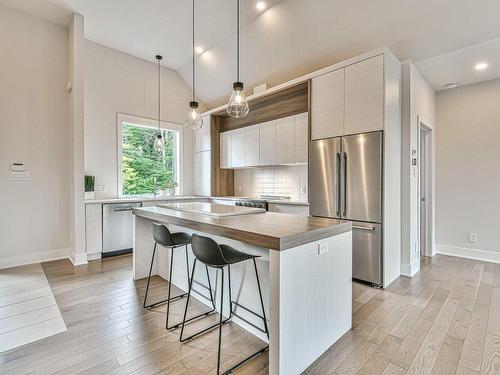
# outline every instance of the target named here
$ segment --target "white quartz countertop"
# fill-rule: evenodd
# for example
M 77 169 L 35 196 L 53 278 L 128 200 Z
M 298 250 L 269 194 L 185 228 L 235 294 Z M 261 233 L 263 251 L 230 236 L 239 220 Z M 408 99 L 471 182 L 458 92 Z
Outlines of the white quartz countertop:
M 254 197 L 246 197 L 242 196 L 238 197 L 232 196 L 217 197 L 188 195 L 184 196 L 179 195 L 175 196 L 169 196 L 163 195 L 154 197 L 150 196 L 123 197 L 117 198 L 107 198 L 90 200 L 86 200 L 84 204 L 103 204 L 122 203 L 145 202 L 177 202 L 197 200 L 205 200 L 208 202 L 212 200 L 227 200 L 231 201 L 246 200 L 259 199 Z M 308 202 L 293 200 L 281 200 L 267 200 L 268 203 L 275 204 L 309 206 Z

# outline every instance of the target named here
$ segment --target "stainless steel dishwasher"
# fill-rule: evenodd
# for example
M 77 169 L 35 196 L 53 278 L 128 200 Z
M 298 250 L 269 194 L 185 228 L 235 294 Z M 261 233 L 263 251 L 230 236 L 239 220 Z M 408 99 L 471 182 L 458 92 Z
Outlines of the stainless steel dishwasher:
M 139 201 L 138 203 L 123 203 L 103 204 L 103 248 L 102 257 L 118 255 L 131 252 L 132 252 L 133 246 L 133 219 L 132 208 L 142 207 Z

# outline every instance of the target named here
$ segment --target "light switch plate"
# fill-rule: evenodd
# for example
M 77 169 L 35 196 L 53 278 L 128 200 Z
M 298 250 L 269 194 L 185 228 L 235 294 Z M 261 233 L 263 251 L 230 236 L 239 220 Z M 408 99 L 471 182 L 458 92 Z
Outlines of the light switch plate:
M 328 252 L 328 243 L 324 242 L 319 244 L 318 245 L 318 255 L 320 255 L 324 254 Z
M 108 188 L 107 189 L 107 185 L 96 185 L 95 188 L 95 192 L 107 192 Z

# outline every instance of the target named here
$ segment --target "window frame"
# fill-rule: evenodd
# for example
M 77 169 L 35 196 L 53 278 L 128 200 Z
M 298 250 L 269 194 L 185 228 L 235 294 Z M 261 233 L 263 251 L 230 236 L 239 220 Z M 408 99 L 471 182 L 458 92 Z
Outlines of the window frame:
M 123 133 L 123 122 L 128 123 L 143 127 L 154 128 L 158 129 L 158 120 L 144 117 L 120 113 L 117 113 L 117 175 L 118 197 L 121 198 L 125 197 L 123 194 L 123 170 L 122 155 Z M 175 151 L 177 156 L 175 166 L 175 173 L 176 179 L 179 184 L 175 190 L 175 195 L 182 195 L 184 186 L 183 165 L 183 150 L 184 128 L 182 124 L 177 123 L 170 121 L 160 121 L 160 128 L 162 129 L 176 131 L 178 135 L 177 144 Z

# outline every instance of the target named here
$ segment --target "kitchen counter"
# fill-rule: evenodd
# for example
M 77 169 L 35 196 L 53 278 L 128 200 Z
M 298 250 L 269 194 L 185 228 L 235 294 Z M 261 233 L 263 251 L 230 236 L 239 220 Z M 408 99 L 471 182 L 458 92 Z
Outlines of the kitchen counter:
M 157 206 L 156 207 L 134 208 L 133 212 L 136 216 L 189 228 L 233 239 L 274 250 L 283 250 L 351 231 L 351 223 L 338 220 L 269 212 L 247 215 L 242 215 L 218 218 L 198 213 L 179 211 Z
M 298 206 L 309 206 L 309 204 L 308 202 L 292 200 L 267 200 L 267 203 L 274 204 L 295 205 Z
M 168 201 L 175 202 L 181 201 L 200 200 L 211 199 L 211 197 L 201 196 L 168 196 L 164 195 L 162 196 L 151 197 L 147 196 L 128 197 L 114 198 L 106 198 L 102 199 L 86 200 L 84 204 L 98 204 L 121 203 L 145 202 L 164 201 Z
M 159 246 L 152 266 L 151 261 L 154 244 L 152 222 L 162 223 L 172 231 L 208 236 L 218 243 L 229 245 L 240 251 L 258 256 L 256 259 L 265 311 L 268 319 L 269 337 L 255 327 L 262 327 L 263 322 L 244 309 L 237 309 L 231 320 L 261 339 L 269 342 L 269 375 L 299 375 L 352 327 L 352 237 L 351 224 L 335 220 L 272 212 L 257 212 L 233 216 L 215 217 L 206 213 L 181 211 L 158 206 L 133 209 L 134 223 L 133 275 L 135 280 L 147 277 L 149 272 L 168 280 L 185 292 L 188 287 L 188 271 L 194 262 L 192 250 L 187 246 L 187 265 L 184 249 L 171 251 Z M 258 313 L 262 313 L 257 289 L 253 262 L 248 261 L 231 266 L 231 285 L 234 301 Z M 221 311 L 220 290 L 220 271 L 210 268 L 208 273 L 201 267 L 197 267 L 193 277 L 197 285 L 211 285 L 216 299 L 217 311 Z M 211 308 L 206 291 L 200 292 L 193 291 L 192 297 Z M 217 204 L 203 203 L 200 207 L 212 206 L 208 212 L 219 212 Z M 177 203 L 176 206 L 184 206 L 191 211 L 196 210 L 197 204 Z M 223 301 L 222 307 L 227 317 L 230 306 L 229 301 Z M 237 209 L 255 210 L 249 207 Z

